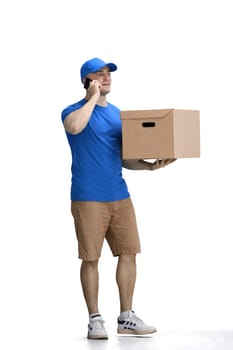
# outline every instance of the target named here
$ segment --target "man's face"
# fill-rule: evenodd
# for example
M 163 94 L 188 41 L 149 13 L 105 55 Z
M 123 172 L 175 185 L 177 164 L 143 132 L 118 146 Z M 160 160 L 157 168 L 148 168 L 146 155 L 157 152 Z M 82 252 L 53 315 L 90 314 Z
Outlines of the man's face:
M 110 92 L 111 82 L 111 72 L 110 72 L 108 67 L 105 67 L 101 69 L 101 70 L 94 73 L 90 73 L 88 76 L 89 78 L 93 80 L 97 80 L 101 83 L 102 87 L 101 86 L 100 94 L 103 96 L 109 93 Z

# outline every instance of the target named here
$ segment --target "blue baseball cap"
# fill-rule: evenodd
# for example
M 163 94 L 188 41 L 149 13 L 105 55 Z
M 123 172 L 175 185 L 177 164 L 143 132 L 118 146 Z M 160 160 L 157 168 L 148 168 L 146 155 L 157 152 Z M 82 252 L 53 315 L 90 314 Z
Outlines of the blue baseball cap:
M 98 58 L 94 58 L 85 62 L 82 66 L 80 70 L 81 80 L 82 80 L 90 73 L 94 73 L 100 70 L 104 67 L 106 66 L 108 67 L 110 72 L 116 71 L 117 70 L 117 66 L 113 63 L 106 63 L 100 59 Z

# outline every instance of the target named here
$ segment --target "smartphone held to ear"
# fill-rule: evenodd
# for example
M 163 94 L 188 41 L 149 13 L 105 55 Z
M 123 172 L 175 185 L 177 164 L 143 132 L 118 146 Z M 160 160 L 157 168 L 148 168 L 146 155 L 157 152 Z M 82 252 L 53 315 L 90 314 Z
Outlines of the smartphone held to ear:
M 88 78 L 87 77 L 84 84 L 84 88 L 87 89 L 89 88 L 90 83 L 92 80 Z

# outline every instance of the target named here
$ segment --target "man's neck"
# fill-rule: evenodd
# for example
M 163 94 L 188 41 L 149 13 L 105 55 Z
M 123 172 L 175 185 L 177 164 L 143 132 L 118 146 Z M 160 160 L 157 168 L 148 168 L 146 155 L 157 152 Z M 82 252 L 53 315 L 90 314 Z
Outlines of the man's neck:
M 106 96 L 100 96 L 98 100 L 97 99 L 97 104 L 104 107 L 107 106 L 107 101 Z
M 104 106 L 103 107 L 107 106 L 107 101 L 106 96 L 100 96 L 97 101 L 96 104 L 100 106 Z M 85 97 L 86 100 L 89 100 L 90 98 L 88 95 L 88 93 Z

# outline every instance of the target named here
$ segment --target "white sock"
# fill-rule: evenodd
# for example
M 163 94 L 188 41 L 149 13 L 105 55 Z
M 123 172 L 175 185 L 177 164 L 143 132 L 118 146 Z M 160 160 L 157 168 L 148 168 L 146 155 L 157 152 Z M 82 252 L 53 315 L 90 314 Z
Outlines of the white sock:
M 101 316 L 100 313 L 93 313 L 95 314 L 90 314 L 89 316 L 89 320 L 92 320 L 96 318 L 96 317 L 100 317 Z
M 128 310 L 128 311 L 121 312 L 120 315 L 120 319 L 123 320 L 128 318 L 129 314 L 132 310 Z

